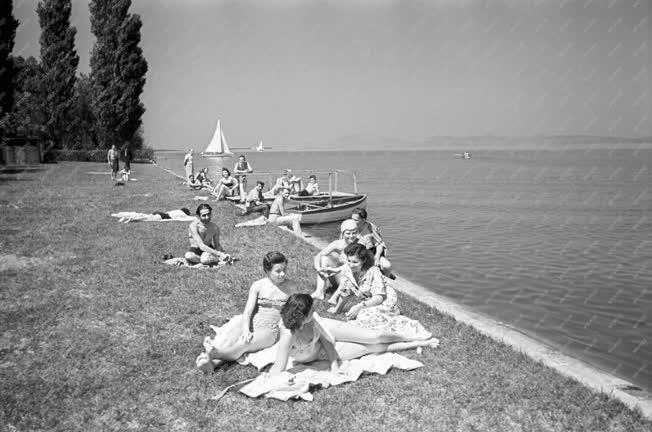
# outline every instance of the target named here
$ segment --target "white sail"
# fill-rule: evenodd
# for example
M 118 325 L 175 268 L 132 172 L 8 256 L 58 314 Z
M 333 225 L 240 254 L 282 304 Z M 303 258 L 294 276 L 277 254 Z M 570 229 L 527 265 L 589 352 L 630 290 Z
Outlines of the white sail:
M 264 151 L 262 139 L 259 144 L 256 148 L 257 151 L 260 152 Z
M 216 128 L 212 139 L 203 153 L 213 155 L 232 155 L 225 137 L 221 128 L 220 120 L 218 120 Z

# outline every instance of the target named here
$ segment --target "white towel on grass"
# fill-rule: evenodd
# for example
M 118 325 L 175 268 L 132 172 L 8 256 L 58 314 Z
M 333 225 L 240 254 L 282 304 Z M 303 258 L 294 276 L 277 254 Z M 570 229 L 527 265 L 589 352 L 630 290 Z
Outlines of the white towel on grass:
M 322 361 L 298 365 L 277 375 L 261 374 L 253 381 L 240 389 L 242 393 L 250 397 L 264 396 L 285 401 L 292 399 L 313 400 L 313 396 L 309 389 L 316 387 L 326 388 L 344 383 L 357 381 L 363 373 L 374 373 L 384 375 L 392 368 L 411 370 L 424 366 L 421 362 L 410 359 L 397 353 L 367 354 L 360 358 L 342 362 L 340 369 L 336 371 L 331 371 L 329 361 Z

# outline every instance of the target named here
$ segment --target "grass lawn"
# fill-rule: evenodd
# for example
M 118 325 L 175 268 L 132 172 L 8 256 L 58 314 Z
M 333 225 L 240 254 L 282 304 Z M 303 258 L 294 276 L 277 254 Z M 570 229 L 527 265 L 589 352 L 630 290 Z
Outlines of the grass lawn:
M 233 229 L 237 216 L 229 203 L 215 203 L 214 219 L 223 229 L 222 243 L 228 252 L 241 259 L 234 265 L 205 271 L 161 265 L 161 257 L 168 252 L 180 257 L 187 247 L 187 222 L 121 224 L 109 214 L 119 211 L 163 211 L 187 207 L 194 212 L 197 193 L 182 187 L 178 179 L 152 165 L 135 165 L 132 177 L 138 179 L 122 187 L 113 186 L 109 176 L 88 173 L 106 171 L 106 164 L 64 162 L 33 171 L 0 175 L 0 327 L 0 430 L 86 431 L 103 430 L 243 430 L 286 430 L 379 431 L 383 430 L 544 431 L 571 430 L 650 431 L 652 424 L 619 402 L 596 393 L 402 294 L 402 311 L 419 320 L 441 340 L 440 348 L 406 353 L 426 366 L 411 372 L 392 370 L 387 376 L 367 375 L 357 382 L 315 392 L 315 402 L 283 402 L 265 399 L 251 399 L 234 390 L 217 402 L 209 400 L 227 385 L 258 375 L 254 368 L 231 364 L 210 375 L 203 375 L 193 367 L 204 337 L 211 334 L 209 324 L 221 324 L 243 309 L 250 283 L 264 276 L 261 263 L 265 251 L 282 250 L 290 259 L 289 273 L 309 293 L 315 287 L 311 261 L 315 251 L 300 239 L 271 227 Z

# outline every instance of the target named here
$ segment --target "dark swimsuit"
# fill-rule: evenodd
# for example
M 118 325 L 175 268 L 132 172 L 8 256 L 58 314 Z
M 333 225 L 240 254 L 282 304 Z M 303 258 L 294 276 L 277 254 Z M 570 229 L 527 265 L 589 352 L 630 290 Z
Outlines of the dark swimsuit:
M 198 247 L 192 247 L 188 250 L 191 252 L 197 255 L 202 256 L 200 255 L 204 252 Z M 214 249 L 216 248 L 211 244 L 207 246 Z

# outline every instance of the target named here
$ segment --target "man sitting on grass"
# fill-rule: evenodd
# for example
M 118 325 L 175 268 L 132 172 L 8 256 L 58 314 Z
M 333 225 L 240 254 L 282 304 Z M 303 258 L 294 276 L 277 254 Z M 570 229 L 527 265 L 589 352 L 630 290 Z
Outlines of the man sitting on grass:
M 240 215 L 247 215 L 251 213 L 260 212 L 267 218 L 269 214 L 269 205 L 266 203 L 262 194 L 262 191 L 264 187 L 264 182 L 260 181 L 256 181 L 256 187 L 249 192 L 246 197 L 245 206 L 246 206 L 245 211 Z
M 196 212 L 199 220 L 192 222 L 189 227 L 190 250 L 184 256 L 187 261 L 192 264 L 196 264 L 211 265 L 226 261 L 231 261 L 230 255 L 224 252 L 219 240 L 220 232 L 219 228 L 215 223 L 211 222 L 212 212 L 212 208 L 209 204 L 203 203 L 197 207 Z

